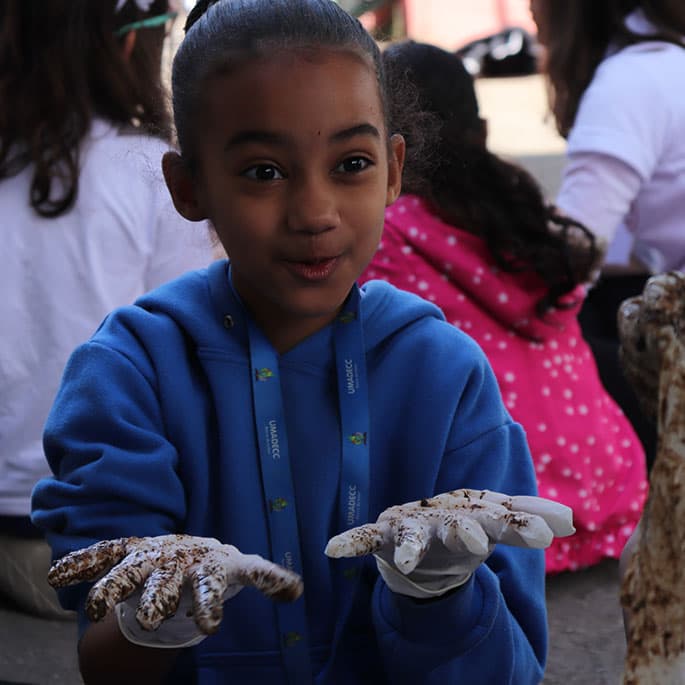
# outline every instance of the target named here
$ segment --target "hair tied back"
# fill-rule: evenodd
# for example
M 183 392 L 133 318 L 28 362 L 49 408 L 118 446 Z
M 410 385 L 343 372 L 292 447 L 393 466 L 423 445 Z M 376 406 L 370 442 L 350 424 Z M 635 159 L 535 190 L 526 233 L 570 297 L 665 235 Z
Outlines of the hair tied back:
M 217 4 L 218 0 L 198 0 L 195 5 L 190 11 L 187 17 L 186 23 L 183 30 L 187 33 L 192 26 L 196 23 L 213 4 Z

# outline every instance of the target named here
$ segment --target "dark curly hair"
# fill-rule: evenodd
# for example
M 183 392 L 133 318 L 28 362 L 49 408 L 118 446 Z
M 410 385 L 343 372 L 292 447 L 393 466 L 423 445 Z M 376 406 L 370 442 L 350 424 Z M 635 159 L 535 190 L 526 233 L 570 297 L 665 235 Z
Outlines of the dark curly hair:
M 509 272 L 534 272 L 547 284 L 547 292 L 537 304 L 537 313 L 541 318 L 552 307 L 571 307 L 573 303 L 562 303 L 562 298 L 590 278 L 599 256 L 593 235 L 584 226 L 561 215 L 546 202 L 539 186 L 530 174 L 520 167 L 504 160 L 487 149 L 485 123 L 480 117 L 472 78 L 457 55 L 428 44 L 406 41 L 389 46 L 383 56 L 390 92 L 394 92 L 394 83 L 408 83 L 415 88 L 419 105 L 432 122 L 434 147 L 430 163 L 422 168 L 422 181 L 416 184 L 410 174 L 403 184 L 403 191 L 423 197 L 445 222 L 482 237 L 498 267 Z M 410 133 L 405 136 L 408 150 L 414 143 Z
M 137 126 L 144 131 L 167 139 L 171 137 L 170 113 L 160 74 L 162 47 L 165 35 L 163 26 L 138 31 L 133 51 L 127 61 L 122 50 L 124 37 L 115 35 L 118 28 L 149 16 L 161 15 L 168 11 L 168 0 L 155 0 L 147 13 L 140 12 L 135 2 L 128 2 L 115 14 L 116 0 L 3 0 L 0 6 L 0 179 L 15 175 L 31 164 L 34 168 L 29 201 L 36 212 L 45 217 L 59 216 L 73 205 L 78 192 L 79 148 L 96 115 L 117 124 Z

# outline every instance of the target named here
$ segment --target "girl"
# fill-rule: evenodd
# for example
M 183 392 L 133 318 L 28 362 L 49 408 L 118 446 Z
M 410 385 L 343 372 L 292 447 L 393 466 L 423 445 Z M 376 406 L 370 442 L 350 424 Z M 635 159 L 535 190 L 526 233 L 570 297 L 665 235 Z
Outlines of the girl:
M 0 593 L 24 611 L 50 616 L 63 615 L 53 590 L 44 582 L 51 555 L 40 531 L 30 525 L 30 493 L 37 480 L 50 474 L 42 449 L 42 430 L 68 356 L 113 307 L 129 303 L 148 289 L 211 260 L 210 242 L 174 211 L 158 169 L 161 156 L 169 147 L 170 124 L 160 72 L 165 27 L 172 19 L 166 0 L 49 0 L 38 2 L 8 0 L 0 5 L 0 202 L 3 246 L 0 273 L 0 330 Z
M 46 428 L 44 445 L 56 477 L 42 481 L 34 491 L 33 520 L 48 532 L 58 561 L 50 577 L 57 586 L 94 578 L 122 559 L 90 592 L 82 584 L 62 591 L 63 602 L 81 612 L 80 664 L 86 682 L 271 683 L 539 683 L 547 650 L 543 558 L 538 548 L 571 531 L 566 508 L 536 498 L 535 479 L 523 432 L 504 409 L 490 368 L 475 344 L 445 321 L 435 306 L 379 282 L 360 291 L 354 283 L 378 246 L 385 209 L 399 194 L 404 142 L 390 127 L 387 89 L 379 49 L 360 24 L 329 0 L 223 0 L 197 3 L 173 67 L 174 111 L 181 153 L 164 155 L 164 174 L 178 211 L 189 220 L 210 220 L 230 258 L 168 284 L 109 316 L 94 337 L 72 356 Z M 293 602 L 277 605 L 244 585 Z M 483 490 L 450 491 L 457 487 L 502 490 L 514 498 Z M 531 549 L 494 545 L 500 540 Z
M 557 200 L 560 210 L 589 227 L 609 248 L 600 280 L 590 292 L 579 317 L 585 336 L 591 344 L 605 386 L 620 404 L 635 427 L 645 447 L 648 463 L 653 462 L 656 446 L 656 428 L 644 417 L 634 392 L 626 382 L 618 362 L 617 308 L 623 300 L 640 294 L 649 275 L 685 267 L 685 235 L 681 221 L 685 195 L 685 89 L 678 87 L 685 71 L 685 3 L 672 0 L 581 0 L 569 4 L 546 0 L 531 0 L 531 7 L 546 54 L 545 68 L 549 79 L 552 111 L 561 134 L 568 138 L 567 160 Z
M 387 211 L 382 245 L 361 279 L 381 278 L 438 304 L 448 319 L 478 341 L 492 366 L 508 410 L 525 429 L 536 468 L 540 493 L 574 507 L 577 532 L 572 540 L 556 540 L 546 551 L 547 572 L 575 570 L 618 555 L 640 516 L 647 491 L 643 451 L 627 420 L 602 387 L 597 370 L 576 319 L 584 294 L 581 284 L 590 280 L 596 253 L 591 235 L 580 226 L 563 219 L 545 203 L 537 184 L 526 172 L 491 153 L 486 146 L 486 123 L 480 118 L 473 81 L 458 57 L 431 45 L 407 42 L 391 46 L 384 53 L 386 69 L 397 79 L 415 86 L 424 117 L 433 116 L 440 151 L 419 183 L 405 178 L 405 195 Z

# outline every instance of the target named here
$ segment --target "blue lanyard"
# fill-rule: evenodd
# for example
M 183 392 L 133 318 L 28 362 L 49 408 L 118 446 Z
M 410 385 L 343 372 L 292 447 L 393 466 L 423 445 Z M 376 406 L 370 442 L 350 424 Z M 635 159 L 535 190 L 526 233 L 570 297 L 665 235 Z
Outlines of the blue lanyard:
M 299 574 L 303 571 L 294 488 L 286 430 L 277 353 L 253 321 L 248 319 L 250 350 L 253 406 L 260 456 L 260 462 L 268 515 L 272 560 Z M 334 338 L 341 423 L 342 464 L 339 497 L 339 532 L 367 522 L 369 497 L 369 419 L 365 356 L 358 289 L 356 285 L 334 324 Z M 283 660 L 291 685 L 303 685 L 314 682 L 310 660 L 305 603 L 302 597 L 295 602 L 277 604 L 278 622 Z M 336 561 L 344 582 L 357 581 L 361 562 L 355 559 Z M 334 642 L 335 650 L 354 596 L 354 587 L 344 593 L 349 601 L 338 617 Z

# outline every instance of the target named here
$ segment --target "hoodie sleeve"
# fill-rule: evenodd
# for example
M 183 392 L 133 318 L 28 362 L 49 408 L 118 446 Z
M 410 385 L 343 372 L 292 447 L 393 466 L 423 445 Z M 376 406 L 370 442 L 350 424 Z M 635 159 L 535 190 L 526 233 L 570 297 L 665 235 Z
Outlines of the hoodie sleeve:
M 178 473 L 178 452 L 168 439 L 157 396 L 157 387 L 149 360 L 143 353 L 133 356 L 91 339 L 73 353 L 65 369 L 61 386 L 45 426 L 44 449 L 54 477 L 41 480 L 34 489 L 32 497 L 32 521 L 45 531 L 55 558 L 103 539 L 127 536 L 153 536 L 179 531 L 185 516 L 185 492 Z M 59 591 L 64 607 L 77 609 L 87 589 L 80 585 Z M 131 351 L 141 348 L 125 326 L 119 326 L 122 336 L 129 339 Z M 105 326 L 118 325 L 110 319 Z
M 393 593 L 380 578 L 377 582 L 373 602 L 374 621 L 389 680 L 394 685 L 420 682 L 425 685 L 451 682 L 531 685 L 542 681 L 547 645 L 547 622 L 544 591 L 544 556 L 542 551 L 500 545 L 464 586 L 437 600 L 420 601 Z M 535 475 L 524 433 L 519 424 L 512 422 L 502 403 L 496 382 L 488 362 L 475 344 L 466 344 L 467 354 L 471 356 L 473 364 L 455 411 L 448 449 L 444 455 L 436 485 L 436 494 L 459 487 L 483 488 L 513 494 L 537 494 Z

